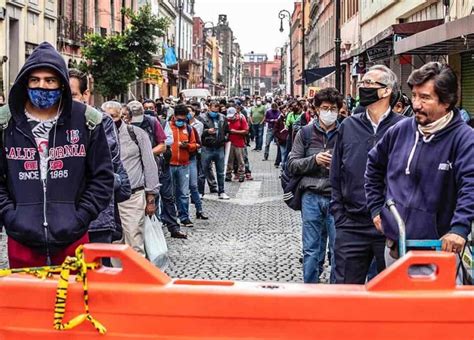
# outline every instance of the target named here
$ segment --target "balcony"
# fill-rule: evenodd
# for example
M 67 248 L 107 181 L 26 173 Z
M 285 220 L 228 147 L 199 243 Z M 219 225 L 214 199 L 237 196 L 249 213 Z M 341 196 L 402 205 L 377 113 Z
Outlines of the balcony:
M 86 26 L 79 22 L 71 20 L 66 17 L 59 17 L 58 22 L 58 41 L 61 43 L 65 43 L 71 45 L 78 46 L 78 47 L 82 46 L 86 35 L 94 32 L 93 28 Z

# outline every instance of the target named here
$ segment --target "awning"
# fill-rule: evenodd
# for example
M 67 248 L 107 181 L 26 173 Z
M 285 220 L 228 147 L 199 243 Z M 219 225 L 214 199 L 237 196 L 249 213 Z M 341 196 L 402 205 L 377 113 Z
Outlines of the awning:
M 393 48 L 394 42 L 405 37 L 410 36 L 419 32 L 441 25 L 443 22 L 442 18 L 435 20 L 431 20 L 415 22 L 396 24 L 390 26 L 362 45 L 360 50 L 367 53 L 368 61 L 374 61 L 384 59 L 393 55 Z
M 310 84 L 320 79 L 325 77 L 334 72 L 335 72 L 336 67 L 334 66 L 331 66 L 327 67 L 323 67 L 304 70 L 304 78 L 305 84 Z
M 394 45 L 395 54 L 430 55 L 446 55 L 458 53 L 474 49 L 474 14 L 454 21 L 448 22 L 444 24 L 416 34 L 396 42 Z

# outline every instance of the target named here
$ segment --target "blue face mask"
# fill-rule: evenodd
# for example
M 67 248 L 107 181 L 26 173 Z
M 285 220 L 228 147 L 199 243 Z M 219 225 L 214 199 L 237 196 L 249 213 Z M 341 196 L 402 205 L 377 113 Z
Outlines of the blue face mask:
M 48 109 L 54 106 L 58 102 L 61 97 L 62 93 L 62 89 L 55 89 L 33 88 L 28 88 L 28 95 L 31 102 L 35 107 L 42 109 Z
M 187 116 L 187 118 L 189 121 L 193 119 L 193 117 L 191 113 L 188 113 Z
M 218 117 L 218 113 L 216 112 L 210 111 L 212 112 L 209 112 L 210 117 L 213 118 L 217 118 Z
M 175 123 L 176 126 L 180 128 L 181 127 L 182 127 L 187 123 L 183 120 L 176 120 Z

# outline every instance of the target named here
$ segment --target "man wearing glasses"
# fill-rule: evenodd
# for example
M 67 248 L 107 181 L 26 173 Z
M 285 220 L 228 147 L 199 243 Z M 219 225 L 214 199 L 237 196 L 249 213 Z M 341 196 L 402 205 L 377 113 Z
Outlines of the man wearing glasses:
M 313 123 L 302 127 L 296 136 L 288 162 L 288 169 L 293 175 L 302 177 L 298 187 L 302 192 L 301 204 L 303 253 L 303 274 L 305 283 L 318 283 L 320 274 L 322 273 L 325 260 L 327 239 L 329 238 L 329 245 L 331 265 L 330 283 L 334 283 L 334 240 L 335 234 L 334 219 L 330 212 L 331 187 L 329 177 L 329 170 L 331 163 L 331 154 L 337 138 L 338 114 L 343 102 L 343 98 L 335 88 L 325 88 L 317 93 L 314 99 L 314 107 L 317 117 Z
M 364 284 L 371 262 L 375 258 L 378 273 L 385 268 L 384 254 L 385 244 L 385 236 L 375 228 L 371 215 L 367 207 L 364 186 L 364 175 L 367 161 L 368 153 L 384 135 L 388 129 L 403 118 L 392 111 L 390 104 L 392 92 L 397 90 L 397 77 L 389 68 L 383 65 L 375 65 L 369 69 L 359 84 L 360 105 L 366 107 L 366 111 L 352 116 L 344 120 L 339 129 L 337 141 L 333 152 L 330 174 L 332 191 L 331 210 L 335 219 L 336 229 L 335 252 L 335 277 L 336 283 L 354 284 Z
M 436 62 L 430 62 L 411 74 L 407 82 L 412 90 L 412 98 L 414 117 L 405 120 L 389 131 L 369 154 L 366 176 L 366 188 L 367 202 L 372 214 L 374 224 L 387 238 L 387 250 L 386 255 L 387 265 L 393 263 L 397 257 L 398 227 L 384 204 L 387 199 L 394 200 L 400 213 L 406 224 L 407 239 L 429 240 L 441 238 L 442 248 L 446 252 L 462 253 L 474 218 L 474 131 L 464 123 L 456 106 L 458 99 L 458 80 L 454 71 L 447 65 Z

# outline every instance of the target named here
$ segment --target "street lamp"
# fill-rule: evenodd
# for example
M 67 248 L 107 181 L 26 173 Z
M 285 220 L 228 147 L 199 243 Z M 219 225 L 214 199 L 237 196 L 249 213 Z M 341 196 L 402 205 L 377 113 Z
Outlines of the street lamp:
M 280 32 L 284 31 L 283 23 L 283 19 L 288 19 L 289 29 L 290 50 L 289 56 L 290 58 L 290 94 L 293 95 L 294 86 L 293 81 L 293 64 L 292 49 L 292 45 L 291 24 L 291 13 L 287 10 L 282 9 L 278 14 L 278 18 L 280 19 Z
M 212 29 L 212 33 L 214 37 L 214 32 L 215 26 L 212 22 L 208 21 L 203 23 L 203 27 L 202 46 L 202 88 L 204 88 L 205 80 L 206 76 L 205 75 L 205 62 L 206 42 L 207 42 L 206 35 L 206 25 L 209 24 L 213 27 L 211 27 L 207 29 Z

